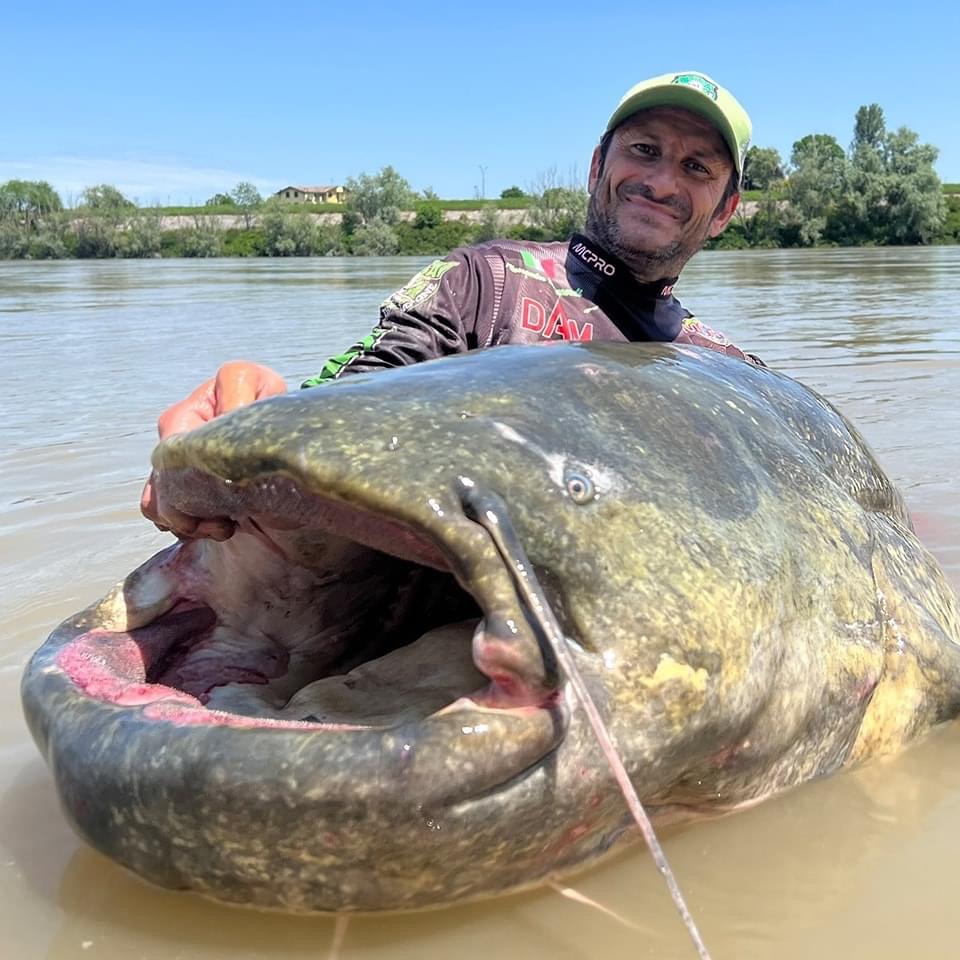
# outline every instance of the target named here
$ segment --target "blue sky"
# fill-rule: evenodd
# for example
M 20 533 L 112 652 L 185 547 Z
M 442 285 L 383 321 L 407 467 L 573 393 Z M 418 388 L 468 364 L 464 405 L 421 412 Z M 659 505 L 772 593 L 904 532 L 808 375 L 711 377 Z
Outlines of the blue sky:
M 561 180 L 585 177 L 598 134 L 623 91 L 642 78 L 674 70 L 706 72 L 733 91 L 753 116 L 755 144 L 776 147 L 786 159 L 793 142 L 808 133 L 830 133 L 847 146 L 858 106 L 876 101 L 883 107 L 889 129 L 905 125 L 941 150 L 937 170 L 943 180 L 960 183 L 960 4 L 919 0 L 911 3 L 757 3 L 519 2 L 375 4 L 371 2 L 186 4 L 20 3 L 5 4 L 0 69 L 4 103 L 0 141 L 0 178 L 48 179 L 69 203 L 87 185 L 110 182 L 141 202 L 198 203 L 247 179 L 266 193 L 291 183 L 333 184 L 391 163 L 418 190 L 431 187 L 444 197 L 497 196 L 507 185 L 534 186 L 552 173 Z

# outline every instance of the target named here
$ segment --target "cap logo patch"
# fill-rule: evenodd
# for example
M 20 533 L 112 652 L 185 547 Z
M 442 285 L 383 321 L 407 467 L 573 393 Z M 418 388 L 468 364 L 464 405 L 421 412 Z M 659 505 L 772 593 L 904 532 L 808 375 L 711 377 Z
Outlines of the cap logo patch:
M 699 74 L 679 74 L 670 83 L 694 87 L 702 93 L 716 101 L 718 96 L 718 86 Z

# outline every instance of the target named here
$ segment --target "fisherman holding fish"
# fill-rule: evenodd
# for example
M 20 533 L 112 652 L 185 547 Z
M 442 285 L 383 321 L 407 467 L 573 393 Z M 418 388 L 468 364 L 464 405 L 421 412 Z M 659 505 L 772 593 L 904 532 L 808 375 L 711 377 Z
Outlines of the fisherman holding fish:
M 20 690 L 29 729 L 49 764 L 70 823 L 90 845 L 154 883 L 253 906 L 338 914 L 338 944 L 350 914 L 437 907 L 554 882 L 633 839 L 617 787 L 648 844 L 701 960 L 710 957 L 654 834 L 654 823 L 732 812 L 782 790 L 894 750 L 960 712 L 960 607 L 941 570 L 912 533 L 903 498 L 843 416 L 791 378 L 765 370 L 691 317 L 672 296 L 672 283 L 694 251 L 724 228 L 734 211 L 749 123 L 733 99 L 705 76 L 679 73 L 639 84 L 619 104 L 592 159 L 587 230 L 564 244 L 489 243 L 457 251 L 427 267 L 385 303 L 376 330 L 306 383 L 502 344 L 602 339 L 694 343 L 708 350 L 631 347 L 478 353 L 434 370 L 418 366 L 392 377 L 360 377 L 341 390 L 307 390 L 215 420 L 219 413 L 286 390 L 281 376 L 254 364 L 233 364 L 162 416 L 156 461 L 158 479 L 145 490 L 144 513 L 182 538 L 140 566 L 102 600 L 62 623 L 29 662 Z
M 592 156 L 588 186 L 590 198 L 585 229 L 565 242 L 544 243 L 498 240 L 461 248 L 425 267 L 382 304 L 379 322 L 370 334 L 330 361 L 302 386 L 311 387 L 354 373 L 378 370 L 497 345 L 554 341 L 656 341 L 694 344 L 753 362 L 760 362 L 696 319 L 673 295 L 673 288 L 686 262 L 711 238 L 722 233 L 739 205 L 743 161 L 752 134 L 749 116 L 731 93 L 703 73 L 685 72 L 661 75 L 636 84 L 620 99 Z M 269 367 L 235 360 L 159 417 L 160 438 L 192 429 L 232 409 L 288 390 L 283 377 Z M 161 528 L 181 536 L 226 539 L 234 530 L 229 519 L 199 519 L 181 514 L 159 496 L 150 478 L 140 501 L 144 514 Z

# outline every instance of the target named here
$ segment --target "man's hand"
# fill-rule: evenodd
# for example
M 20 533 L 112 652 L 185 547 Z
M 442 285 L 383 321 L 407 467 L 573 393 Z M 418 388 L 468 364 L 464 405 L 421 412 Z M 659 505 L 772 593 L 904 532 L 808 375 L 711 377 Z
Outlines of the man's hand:
M 264 398 L 285 393 L 287 389 L 284 379 L 271 368 L 245 361 L 232 361 L 221 366 L 215 377 L 203 383 L 186 398 L 165 410 L 158 419 L 158 433 L 161 440 L 176 433 L 188 432 L 225 413 Z M 141 512 L 161 530 L 186 538 L 208 537 L 217 540 L 226 540 L 233 534 L 235 525 L 228 517 L 198 518 L 184 514 L 166 502 L 158 493 L 152 473 L 141 495 Z

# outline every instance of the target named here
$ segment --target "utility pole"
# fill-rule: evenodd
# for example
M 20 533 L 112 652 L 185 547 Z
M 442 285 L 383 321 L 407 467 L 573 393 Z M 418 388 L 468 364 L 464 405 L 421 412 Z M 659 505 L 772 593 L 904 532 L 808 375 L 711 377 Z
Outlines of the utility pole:
M 481 199 L 485 199 L 485 175 L 487 167 L 484 165 L 477 165 L 481 173 L 481 184 L 480 195 Z

